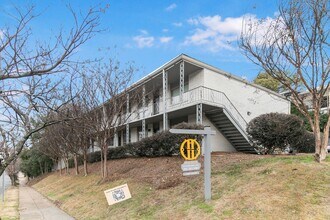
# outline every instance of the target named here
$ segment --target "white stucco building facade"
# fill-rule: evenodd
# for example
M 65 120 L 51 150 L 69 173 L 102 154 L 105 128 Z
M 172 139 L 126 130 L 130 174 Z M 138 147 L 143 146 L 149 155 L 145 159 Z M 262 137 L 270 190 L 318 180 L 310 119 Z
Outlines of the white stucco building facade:
M 176 124 L 183 122 L 203 124 L 210 127 L 216 131 L 216 135 L 212 137 L 211 143 L 212 147 L 212 151 L 219 151 L 232 152 L 239 151 L 252 153 L 254 151 L 247 139 L 246 128 L 248 122 L 252 119 L 262 114 L 273 112 L 284 113 L 290 114 L 290 101 L 283 96 L 260 86 L 252 84 L 244 80 L 183 54 L 176 57 L 135 83 L 129 88 L 127 96 L 127 108 L 126 115 L 127 119 L 124 123 L 118 124 L 115 135 L 109 143 L 110 147 L 120 146 L 129 142 L 135 142 L 145 137 L 148 137 L 160 131 L 167 130 Z M 140 104 L 135 104 L 128 93 L 132 93 L 139 89 L 142 92 Z M 96 150 L 94 146 L 91 151 Z

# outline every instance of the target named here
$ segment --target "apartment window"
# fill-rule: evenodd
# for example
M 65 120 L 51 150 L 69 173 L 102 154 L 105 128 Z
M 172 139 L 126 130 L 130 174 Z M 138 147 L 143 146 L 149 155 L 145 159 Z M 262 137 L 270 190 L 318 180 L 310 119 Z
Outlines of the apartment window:
M 159 112 L 159 102 L 160 98 L 159 100 L 159 95 L 155 96 L 154 95 L 153 104 L 153 114 L 158 114 Z
M 118 137 L 118 146 L 122 146 L 122 139 L 121 132 L 119 132 Z
M 123 134 L 123 145 L 127 144 L 126 143 L 126 139 L 127 135 L 126 137 L 126 131 L 124 131 Z
M 159 122 L 155 122 L 157 123 L 153 123 L 153 133 L 156 133 L 160 131 L 160 127 Z

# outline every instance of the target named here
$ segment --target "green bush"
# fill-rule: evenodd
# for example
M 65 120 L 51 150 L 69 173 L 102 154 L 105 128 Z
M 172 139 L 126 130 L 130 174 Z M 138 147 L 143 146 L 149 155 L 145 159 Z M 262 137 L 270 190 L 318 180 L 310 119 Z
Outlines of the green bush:
M 168 131 L 164 131 L 156 134 L 150 137 L 145 138 L 138 142 L 133 143 L 129 145 L 132 149 L 132 153 L 134 156 L 145 157 L 151 157 L 170 156 L 179 154 L 179 148 L 181 143 L 184 139 L 191 138 L 197 138 L 200 142 L 202 137 L 194 135 L 185 135 L 173 134 Z M 172 128 L 183 129 L 203 129 L 202 125 L 184 123 L 180 123 Z
M 179 154 L 179 148 L 182 141 L 187 138 L 197 138 L 200 142 L 202 137 L 194 135 L 183 135 L 173 134 L 168 131 L 164 131 L 153 135 L 153 136 L 145 138 L 137 142 L 127 144 L 123 146 L 108 149 L 107 159 L 117 159 L 131 157 L 153 157 L 170 156 Z M 173 127 L 179 129 L 203 129 L 202 125 L 191 124 L 185 123 L 181 123 Z M 101 152 L 97 151 L 89 154 L 88 159 L 88 163 L 93 163 L 101 160 Z
M 96 152 L 89 153 L 87 159 L 87 160 L 89 163 L 93 163 L 96 162 L 101 161 L 101 153 L 100 151 L 96 151 Z
M 298 151 L 296 152 L 305 153 L 314 153 L 315 151 L 315 138 L 313 133 L 311 132 L 306 131 L 302 137 L 301 137 L 300 141 L 296 143 L 296 144 L 291 147 L 296 150 Z
M 36 177 L 44 173 L 50 172 L 51 171 L 53 166 L 53 162 L 52 159 L 45 155 L 41 152 L 35 147 L 33 147 L 28 149 L 24 149 L 20 155 L 21 162 L 20 165 L 20 169 L 26 176 L 31 177 Z
M 279 149 L 283 151 L 289 147 L 298 149 L 301 145 L 305 145 L 304 140 L 306 137 L 306 131 L 303 125 L 303 121 L 297 116 L 278 113 L 270 113 L 268 114 L 264 114 L 257 117 L 250 121 L 247 127 L 247 132 L 254 143 L 260 149 L 262 153 L 271 154 L 273 153 L 275 149 Z

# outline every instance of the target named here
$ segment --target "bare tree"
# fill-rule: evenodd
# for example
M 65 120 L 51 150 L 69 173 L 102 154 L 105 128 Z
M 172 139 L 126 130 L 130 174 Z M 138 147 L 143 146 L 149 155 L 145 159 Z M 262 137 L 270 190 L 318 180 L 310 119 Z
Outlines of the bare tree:
M 39 139 L 37 143 L 35 143 L 35 145 L 40 152 L 50 157 L 58 167 L 57 168 L 59 171 L 61 175 L 62 173 L 62 169 L 65 168 L 66 174 L 68 171 L 68 165 L 67 163 L 69 155 L 67 154 L 69 153 L 61 141 L 61 137 L 60 139 L 59 134 L 62 130 L 62 126 L 58 123 L 54 125 L 47 127 L 42 131 L 42 135 Z M 62 161 L 64 161 L 65 165 L 65 167 L 62 167 Z
M 253 18 L 246 19 L 240 40 L 240 47 L 245 55 L 256 64 L 263 68 L 272 77 L 280 82 L 285 88 L 291 92 L 291 99 L 293 103 L 298 109 L 308 120 L 311 126 L 315 136 L 315 158 L 319 163 L 326 158 L 329 133 L 330 117 L 326 124 L 323 137 L 321 136 L 320 127 L 320 110 L 322 100 L 329 88 L 330 61 L 329 57 L 330 47 L 330 23 L 329 10 L 330 2 L 327 0 L 283 0 L 279 7 L 279 13 L 275 19 L 269 19 L 260 20 Z M 309 113 L 305 101 L 305 97 L 299 94 L 304 90 L 309 92 L 312 98 L 312 102 L 314 113 L 312 117 Z
M 91 128 L 94 122 L 89 120 L 92 118 L 88 116 L 89 112 L 88 112 L 84 102 L 81 98 L 81 95 L 77 95 L 73 100 L 72 98 L 72 116 L 76 118 L 75 120 L 70 123 L 69 124 L 73 132 L 72 133 L 76 136 L 75 141 L 75 151 L 76 155 L 78 155 L 82 156 L 83 161 L 83 165 L 84 175 L 86 176 L 88 175 L 87 162 L 88 152 L 90 141 L 89 141 L 93 134 L 91 133 L 92 129 Z M 76 174 L 78 174 L 78 169 L 77 156 L 75 159 L 75 166 Z
M 13 137 L 13 131 L 15 135 L 13 143 L 7 143 L 6 148 L 12 148 L 15 144 L 16 150 L 5 158 L 4 153 L 0 152 L 1 158 L 0 175 L 4 172 L 5 168 L 14 160 L 15 160 L 32 135 L 48 126 L 58 123 L 58 121 L 50 120 L 44 120 L 36 126 L 31 123 L 33 119 L 41 115 L 46 115 L 50 112 L 55 112 L 62 107 L 63 103 L 59 100 L 68 100 L 63 98 L 63 92 L 61 95 L 56 88 L 65 80 L 57 80 L 48 75 L 56 73 L 68 73 L 72 64 L 77 65 L 78 61 L 72 58 L 78 48 L 99 32 L 100 14 L 105 11 L 98 6 L 90 9 L 84 16 L 81 12 L 77 13 L 69 7 L 73 18 L 73 26 L 66 34 L 62 31 L 56 36 L 53 44 L 49 43 L 42 44 L 32 42 L 32 30 L 29 26 L 30 22 L 37 17 L 34 13 L 34 6 L 23 10 L 17 9 L 16 14 L 11 17 L 17 22 L 9 26 L 1 27 L 0 48 L 0 126 L 5 133 Z
M 4 130 L 0 128 L 1 139 L 0 146 L 1 158 L 7 158 L 7 157 L 15 152 L 15 146 L 14 144 L 13 148 L 8 147 L 8 146 L 10 143 L 14 143 L 13 140 L 14 135 L 13 134 L 9 135 L 8 136 Z M 11 161 L 6 170 L 7 174 L 9 177 L 11 181 L 11 185 L 14 186 L 18 185 L 17 184 L 18 176 L 19 168 L 18 170 L 19 164 L 17 163 L 17 159 Z
M 135 70 L 132 65 L 128 65 L 127 68 L 121 69 L 119 62 L 109 59 L 108 62 L 95 65 L 90 70 L 92 74 L 85 76 L 84 83 L 84 88 L 82 96 L 82 100 L 84 104 L 89 111 L 85 116 L 86 117 L 85 122 L 89 121 L 88 125 L 92 135 L 97 142 L 99 147 L 101 150 L 101 169 L 102 179 L 106 178 L 108 174 L 107 163 L 107 157 L 109 144 L 109 140 L 113 138 L 118 128 L 124 124 L 132 112 L 127 112 L 127 94 L 129 94 L 130 100 L 134 100 L 137 93 L 133 92 L 129 93 L 127 89 L 131 82 L 131 80 Z

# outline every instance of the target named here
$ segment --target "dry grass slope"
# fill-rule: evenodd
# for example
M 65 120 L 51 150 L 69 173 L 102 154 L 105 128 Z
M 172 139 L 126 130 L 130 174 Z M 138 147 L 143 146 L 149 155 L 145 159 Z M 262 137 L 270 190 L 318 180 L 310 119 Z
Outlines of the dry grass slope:
M 110 176 L 108 181 L 101 183 L 99 174 L 93 173 L 87 177 L 81 176 L 65 175 L 61 176 L 57 173 L 51 174 L 32 186 L 54 201 L 62 208 L 77 219 L 145 219 L 330 219 L 330 160 L 322 164 L 314 163 L 312 155 L 268 157 L 262 157 L 255 155 L 230 154 L 212 156 L 212 188 L 213 200 L 208 203 L 203 203 L 203 176 L 187 177 L 181 177 L 180 165 L 183 159 L 176 157 L 147 159 L 147 158 L 115 160 L 109 162 Z M 124 183 L 128 183 L 133 198 L 124 202 L 108 207 L 103 191 Z M 97 171 L 97 163 L 90 168 Z
M 1 200 L 0 202 L 0 220 L 12 220 L 19 219 L 18 204 L 18 198 L 19 194 L 18 187 L 11 187 L 7 189 L 5 193 L 5 201 L 4 205 Z

